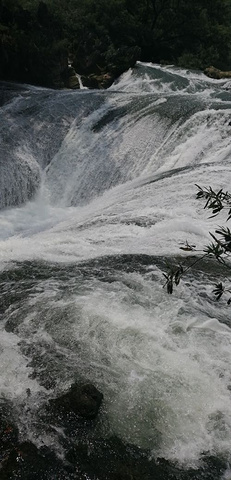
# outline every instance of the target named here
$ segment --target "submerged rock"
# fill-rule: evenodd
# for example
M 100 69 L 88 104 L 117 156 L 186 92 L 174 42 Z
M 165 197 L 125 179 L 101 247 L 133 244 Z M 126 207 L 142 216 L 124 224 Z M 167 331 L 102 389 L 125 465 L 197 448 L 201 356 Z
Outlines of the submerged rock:
M 204 455 L 201 461 L 201 465 L 199 469 L 183 468 L 162 458 L 153 459 L 149 450 L 144 450 L 134 445 L 126 443 L 116 436 L 106 437 L 100 437 L 97 433 L 88 435 L 86 421 L 83 430 L 79 430 L 78 435 L 72 438 L 66 436 L 62 436 L 63 457 L 56 455 L 53 442 L 51 446 L 36 447 L 31 441 L 20 438 L 18 429 L 13 419 L 13 412 L 11 403 L 4 400 L 0 402 L 0 480 L 49 480 L 53 479 L 64 480 L 116 480 L 222 480 L 226 467 L 226 462 L 221 459 Z M 74 383 L 68 393 L 53 401 L 70 409 L 72 400 L 76 404 L 75 395 L 86 397 L 93 396 L 102 399 L 102 394 L 91 384 L 80 386 Z
M 68 392 L 57 398 L 49 401 L 49 404 L 52 409 L 56 409 L 60 410 L 65 413 L 72 412 L 84 418 L 89 420 L 94 419 L 97 415 L 103 399 L 103 395 L 95 386 L 91 384 L 87 384 L 81 385 L 74 383 Z
M 0 476 L 1 480 L 14 480 L 18 479 L 25 480 L 49 480 L 54 479 L 65 480 L 69 479 L 84 480 L 85 477 L 79 475 L 72 466 L 65 463 L 60 459 L 47 447 L 37 448 L 34 444 L 29 441 L 26 441 L 18 444 L 16 448 L 12 449 L 7 459 L 0 467 Z

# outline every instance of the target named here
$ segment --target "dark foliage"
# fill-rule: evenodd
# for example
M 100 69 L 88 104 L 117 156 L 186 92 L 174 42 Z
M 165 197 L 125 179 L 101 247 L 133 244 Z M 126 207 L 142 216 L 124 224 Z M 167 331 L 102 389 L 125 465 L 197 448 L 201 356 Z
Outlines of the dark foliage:
M 112 79 L 134 64 L 138 60 L 158 62 L 172 62 L 186 67 L 203 69 L 211 64 L 226 70 L 231 69 L 231 0 L 195 0 L 191 3 L 187 0 L 116 0 L 55 0 L 0 0 L 0 70 L 2 79 L 10 79 L 60 87 L 65 79 L 68 66 L 68 56 L 72 61 L 75 68 L 81 75 L 111 75 Z
M 229 208 L 227 219 L 228 221 L 231 217 L 231 196 L 228 192 L 224 192 L 222 188 L 218 192 L 214 192 L 211 187 L 207 188 L 203 188 L 198 185 L 196 185 L 198 189 L 197 196 L 198 199 L 202 198 L 206 199 L 206 202 L 204 208 L 212 209 L 212 214 L 210 218 L 211 218 L 215 216 L 224 208 L 230 207 Z

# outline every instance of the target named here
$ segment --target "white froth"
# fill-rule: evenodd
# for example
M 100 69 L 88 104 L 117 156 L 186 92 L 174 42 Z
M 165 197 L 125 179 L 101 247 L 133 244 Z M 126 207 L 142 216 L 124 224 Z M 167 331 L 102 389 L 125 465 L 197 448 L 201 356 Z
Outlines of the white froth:
M 0 390 L 1 396 L 12 400 L 26 398 L 27 394 L 27 389 L 30 389 L 30 392 L 34 394 L 41 391 L 41 387 L 36 381 L 29 378 L 29 374 L 33 371 L 28 365 L 28 359 L 21 354 L 19 345 L 20 338 L 13 334 L 5 331 L 2 326 L 1 331 L 0 360 L 1 364 L 1 371 Z

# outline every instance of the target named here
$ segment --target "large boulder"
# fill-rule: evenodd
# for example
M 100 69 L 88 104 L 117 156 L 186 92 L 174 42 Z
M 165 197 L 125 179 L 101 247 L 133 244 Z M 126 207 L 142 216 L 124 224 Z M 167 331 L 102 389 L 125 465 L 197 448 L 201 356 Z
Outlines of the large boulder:
M 116 78 L 117 77 L 110 73 L 99 74 L 95 73 L 93 73 L 87 76 L 82 76 L 82 81 L 84 86 L 91 89 L 104 89 L 110 87 Z
M 94 385 L 90 384 L 79 385 L 78 383 L 74 383 L 70 388 L 68 392 L 55 399 L 50 400 L 49 404 L 52 410 L 61 410 L 61 412 L 66 413 L 72 412 L 88 420 L 94 419 L 97 415 L 103 399 L 103 395 Z
M 66 68 L 62 73 L 62 78 L 65 88 L 75 89 L 79 89 L 80 87 L 79 79 L 77 74 L 75 70 L 72 65 L 68 61 L 68 64 Z
M 220 79 L 231 78 L 231 71 L 222 71 L 212 66 L 208 67 L 204 70 L 205 75 L 206 75 L 211 78 L 218 79 Z

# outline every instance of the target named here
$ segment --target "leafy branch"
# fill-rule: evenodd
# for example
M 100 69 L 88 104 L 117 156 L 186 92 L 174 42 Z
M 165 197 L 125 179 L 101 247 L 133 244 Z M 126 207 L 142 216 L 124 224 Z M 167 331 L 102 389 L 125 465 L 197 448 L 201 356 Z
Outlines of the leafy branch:
M 163 273 L 163 274 L 166 279 L 166 283 L 165 281 L 164 288 L 166 285 L 167 291 L 167 293 L 172 294 L 173 292 L 173 285 L 175 284 L 176 286 L 179 285 L 180 279 L 184 272 L 183 266 L 181 265 L 180 265 L 176 267 L 169 267 L 169 270 L 167 274 Z
M 172 266 L 168 265 L 168 272 L 163 274 L 166 279 L 166 281 L 164 285 L 163 284 L 163 288 L 166 287 L 169 294 L 173 294 L 173 289 L 174 283 L 177 287 L 178 286 L 183 275 L 184 274 L 189 270 L 196 264 L 209 255 L 210 254 L 206 253 L 205 254 L 198 258 L 191 264 L 188 267 L 187 265 L 184 269 L 184 265 L 180 264 L 176 266 Z M 186 247 L 180 247 L 181 249 L 189 251 L 195 251 L 195 248 L 189 248 L 190 246 L 186 240 Z
M 231 290 L 224 287 L 224 286 L 221 281 L 220 283 L 216 284 L 214 289 L 213 292 L 215 296 L 217 301 L 220 299 L 225 292 L 231 294 Z M 231 303 L 231 297 L 227 300 L 227 304 L 230 305 Z
M 185 268 L 182 264 L 175 266 L 168 266 L 168 272 L 163 274 L 166 280 L 163 287 L 166 287 L 169 294 L 172 294 L 174 285 L 179 285 L 182 276 L 197 263 L 207 257 L 213 257 L 221 264 L 231 269 L 231 265 L 227 261 L 231 254 L 231 232 L 229 228 L 221 226 L 215 232 L 215 234 L 209 232 L 213 240 L 211 243 L 204 248 L 204 254 L 196 259 L 195 261 Z M 228 192 L 224 192 L 222 188 L 216 193 L 211 187 L 207 188 L 203 188 L 196 184 L 198 190 L 196 197 L 198 199 L 204 198 L 206 201 L 204 208 L 212 210 L 212 215 L 208 218 L 212 218 L 216 216 L 224 209 L 228 209 L 227 220 L 228 222 L 231 218 L 231 194 Z M 217 301 L 222 297 L 224 293 L 231 293 L 231 290 L 224 287 L 224 286 L 221 282 L 216 284 L 213 292 Z M 191 245 L 186 241 L 185 245 L 179 248 L 185 251 L 196 251 L 195 245 Z M 231 297 L 227 301 L 228 305 L 231 304 Z
M 231 196 L 228 192 L 224 192 L 222 188 L 217 192 L 214 191 L 211 187 L 207 188 L 203 188 L 196 184 L 196 188 L 197 187 L 199 191 L 197 193 L 196 198 L 199 199 L 204 198 L 206 201 L 204 208 L 204 209 L 208 208 L 208 209 L 212 210 L 212 215 L 208 218 L 212 218 L 219 214 L 222 209 L 227 208 L 229 209 L 228 213 L 227 222 L 231 217 Z

